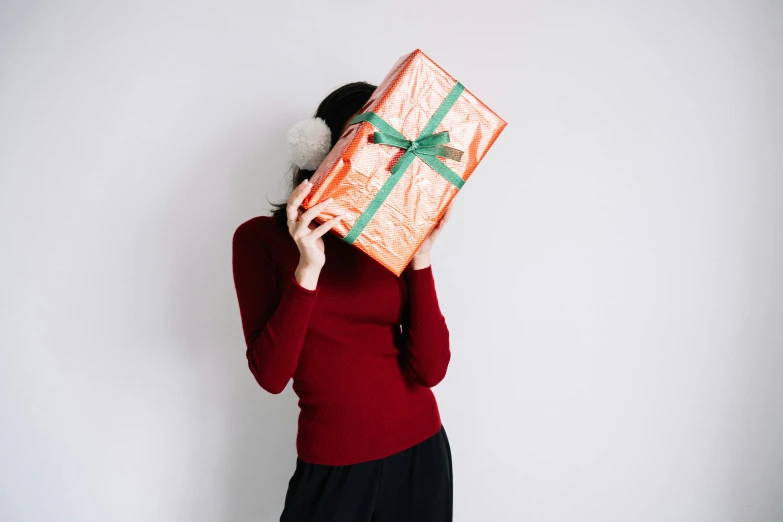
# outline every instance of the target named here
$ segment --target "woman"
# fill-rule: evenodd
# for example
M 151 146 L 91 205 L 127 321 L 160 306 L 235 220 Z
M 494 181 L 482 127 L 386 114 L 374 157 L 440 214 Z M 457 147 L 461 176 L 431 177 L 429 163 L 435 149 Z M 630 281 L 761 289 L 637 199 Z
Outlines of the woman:
M 431 522 L 452 521 L 452 476 L 450 447 L 431 388 L 444 378 L 450 358 L 449 333 L 438 303 L 430 261 L 430 248 L 451 213 L 447 212 L 400 277 L 330 232 L 342 217 L 337 216 L 320 225 L 312 219 L 328 208 L 328 199 L 305 211 L 299 207 L 311 188 L 308 178 L 314 172 L 295 168 L 291 196 L 270 215 L 255 217 L 239 225 L 233 237 L 233 271 L 250 369 L 262 389 L 279 394 L 291 379 L 300 407 L 296 445 L 298 456 L 280 520 L 284 522 L 328 521 Z M 332 147 L 375 90 L 375 86 L 360 81 L 336 89 L 318 106 L 315 116 L 324 120 L 330 129 Z

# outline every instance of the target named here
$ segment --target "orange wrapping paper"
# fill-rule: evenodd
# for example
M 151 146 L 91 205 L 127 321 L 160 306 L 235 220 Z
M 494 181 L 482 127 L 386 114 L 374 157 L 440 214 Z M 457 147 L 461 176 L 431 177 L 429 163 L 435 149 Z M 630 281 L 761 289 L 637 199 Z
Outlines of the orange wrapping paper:
M 353 244 L 397 275 L 401 274 L 421 244 L 438 222 L 459 190 L 417 157 L 403 174 L 386 200 Z M 346 215 L 331 231 L 344 238 L 391 174 L 390 169 L 403 154 L 403 149 L 373 143 L 374 126 L 367 122 L 350 125 L 310 179 L 314 185 L 302 205 L 306 209 L 330 197 L 334 198 L 331 208 L 315 218 L 319 224 L 341 213 Z M 399 59 L 360 112 L 374 112 L 409 139 L 416 138 L 457 82 L 419 49 Z M 461 178 L 466 181 L 507 124 L 467 90 L 465 90 L 439 125 L 436 132 L 449 131 L 449 146 L 464 152 L 460 162 L 439 158 Z

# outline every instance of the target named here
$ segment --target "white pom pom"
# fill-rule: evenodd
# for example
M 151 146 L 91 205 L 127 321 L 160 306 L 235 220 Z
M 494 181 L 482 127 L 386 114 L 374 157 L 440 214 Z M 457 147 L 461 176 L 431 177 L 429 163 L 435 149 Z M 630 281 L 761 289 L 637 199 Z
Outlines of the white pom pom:
M 322 118 L 311 118 L 297 123 L 288 131 L 289 151 L 293 164 L 303 170 L 315 171 L 322 162 L 331 148 L 331 130 Z

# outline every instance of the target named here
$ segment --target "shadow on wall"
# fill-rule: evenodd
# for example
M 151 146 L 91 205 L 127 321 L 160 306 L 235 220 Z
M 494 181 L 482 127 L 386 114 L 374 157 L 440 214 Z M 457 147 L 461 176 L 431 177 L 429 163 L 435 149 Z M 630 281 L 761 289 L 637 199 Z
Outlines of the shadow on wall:
M 295 441 L 298 410 L 296 398 L 289 386 L 281 396 L 270 395 L 258 386 L 248 368 L 231 270 L 231 243 L 234 230 L 240 223 L 253 216 L 268 214 L 269 200 L 282 193 L 288 165 L 285 149 L 286 127 L 282 123 L 294 120 L 284 115 L 272 118 L 275 107 L 260 107 L 247 111 L 252 117 L 229 132 L 211 148 L 194 155 L 192 166 L 177 176 L 182 180 L 155 221 L 145 228 L 162 242 L 175 241 L 177 246 L 156 244 L 167 254 L 165 272 L 168 285 L 163 295 L 168 304 L 167 326 L 183 348 L 178 356 L 192 379 L 192 396 L 182 400 L 191 408 L 187 417 L 189 435 L 182 443 L 190 446 L 187 453 L 192 459 L 187 476 L 182 477 L 181 519 L 189 521 L 265 521 L 279 519 L 288 482 L 295 466 Z

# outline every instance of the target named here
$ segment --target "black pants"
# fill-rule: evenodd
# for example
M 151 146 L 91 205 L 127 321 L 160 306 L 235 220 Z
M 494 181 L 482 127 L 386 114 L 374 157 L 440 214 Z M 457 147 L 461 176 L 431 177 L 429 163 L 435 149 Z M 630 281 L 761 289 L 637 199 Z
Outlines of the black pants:
M 297 459 L 296 469 L 290 481 L 280 522 L 452 522 L 452 467 L 450 447 L 445 431 L 442 427 L 436 435 L 411 448 L 382 459 L 346 466 L 330 466 L 310 464 Z

